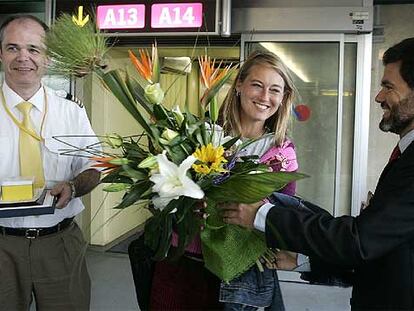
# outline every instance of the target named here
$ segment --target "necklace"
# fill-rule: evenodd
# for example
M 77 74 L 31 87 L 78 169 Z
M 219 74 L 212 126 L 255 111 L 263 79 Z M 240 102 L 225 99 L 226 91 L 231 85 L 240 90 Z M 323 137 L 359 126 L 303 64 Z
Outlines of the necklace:
M 4 108 L 7 113 L 13 122 L 18 126 L 20 130 L 22 130 L 40 142 L 45 140 L 44 139 L 42 135 L 44 126 L 44 123 L 47 112 L 48 106 L 46 91 L 43 86 L 44 95 L 44 99 L 45 107 L 41 122 L 40 133 L 39 135 L 34 131 L 25 127 L 22 122 L 19 121 L 9 108 L 6 103 L 5 97 L 1 87 L 0 90 L 0 94 L 3 105 Z

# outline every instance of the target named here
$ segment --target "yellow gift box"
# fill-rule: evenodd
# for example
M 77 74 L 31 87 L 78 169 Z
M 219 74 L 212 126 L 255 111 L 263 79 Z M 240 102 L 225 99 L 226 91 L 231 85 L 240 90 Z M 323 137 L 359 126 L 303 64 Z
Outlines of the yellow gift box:
M 33 186 L 34 179 L 23 178 L 17 177 L 19 178 L 12 178 L 3 180 L 1 184 L 1 196 L 3 201 L 20 201 L 29 200 L 33 199 L 34 195 L 34 191 Z

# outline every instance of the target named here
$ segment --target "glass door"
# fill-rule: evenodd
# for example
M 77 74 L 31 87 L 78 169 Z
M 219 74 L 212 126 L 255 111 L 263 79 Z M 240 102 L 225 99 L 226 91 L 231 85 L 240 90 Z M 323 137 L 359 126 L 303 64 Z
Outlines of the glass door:
M 299 94 L 296 100 L 289 135 L 296 145 L 297 156 L 299 164 L 299 171 L 308 174 L 310 177 L 297 183 L 297 194 L 307 200 L 314 202 L 335 215 L 345 215 L 355 214 L 358 204 L 361 184 L 353 182 L 355 177 L 361 178 L 365 173 L 355 166 L 353 161 L 361 161 L 364 157 L 356 158 L 356 156 L 367 152 L 366 148 L 356 144 L 355 135 L 360 136 L 361 131 L 368 131 L 368 124 L 356 124 L 360 120 L 355 118 L 357 107 L 358 43 L 356 36 L 334 35 L 276 35 L 256 35 L 252 37 L 244 36 L 242 48 L 244 58 L 254 50 L 267 50 L 273 52 L 281 58 L 290 70 Z

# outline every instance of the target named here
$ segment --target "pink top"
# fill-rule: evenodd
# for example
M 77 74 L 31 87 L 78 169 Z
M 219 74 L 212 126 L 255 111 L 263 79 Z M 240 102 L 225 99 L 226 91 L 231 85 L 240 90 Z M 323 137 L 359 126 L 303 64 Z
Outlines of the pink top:
M 278 146 L 274 146 L 268 149 L 260 158 L 260 162 L 265 164 L 272 168 L 273 172 L 281 171 L 285 171 L 290 172 L 298 170 L 298 163 L 296 158 L 296 154 L 294 144 L 288 138 L 282 145 Z M 198 235 L 186 248 L 186 252 L 194 254 L 202 254 L 201 240 Z M 278 192 L 290 195 L 295 195 L 296 184 L 295 182 L 291 182 Z M 173 231 L 172 238 L 172 245 L 176 247 L 178 244 L 178 235 Z

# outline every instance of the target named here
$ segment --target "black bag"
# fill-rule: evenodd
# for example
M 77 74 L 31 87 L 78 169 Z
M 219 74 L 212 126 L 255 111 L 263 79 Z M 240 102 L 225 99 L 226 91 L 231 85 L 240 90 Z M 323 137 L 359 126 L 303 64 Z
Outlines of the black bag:
M 141 310 L 145 311 L 149 310 L 150 298 L 154 268 L 154 261 L 151 259 L 154 254 L 152 250 L 144 244 L 144 233 L 139 238 L 130 243 L 128 250 L 129 257 L 132 271 L 135 288 L 138 304 Z

